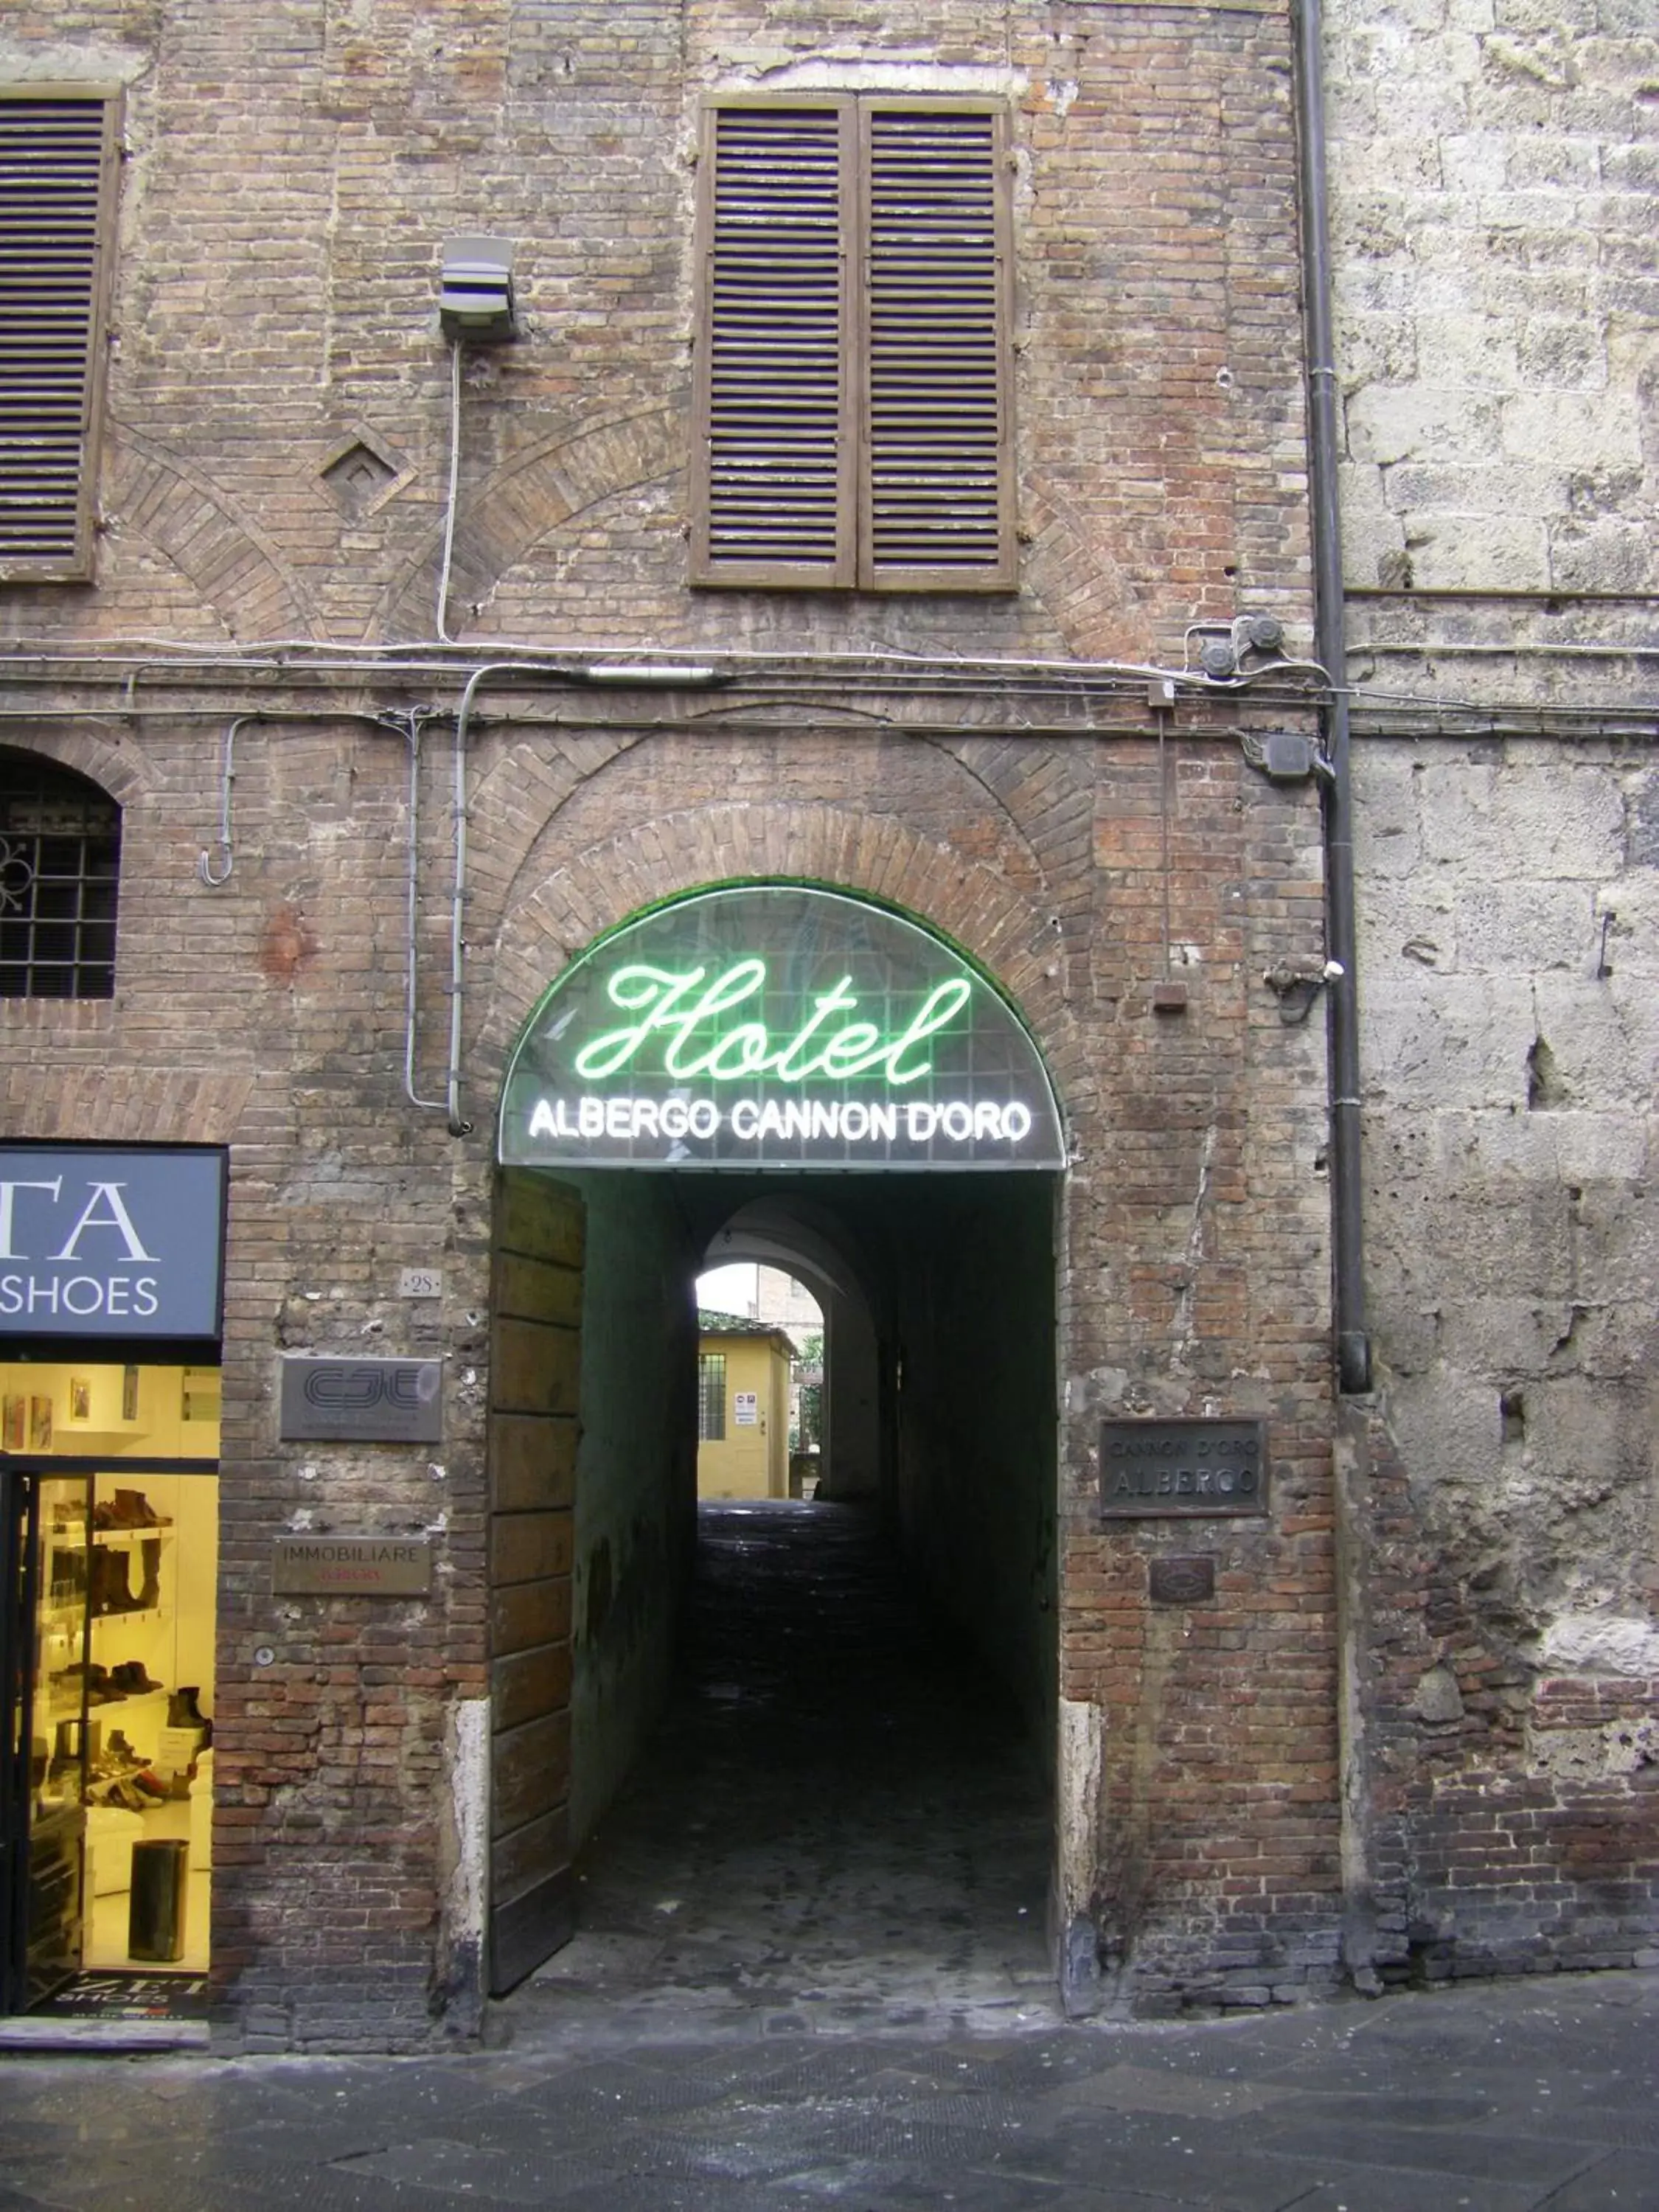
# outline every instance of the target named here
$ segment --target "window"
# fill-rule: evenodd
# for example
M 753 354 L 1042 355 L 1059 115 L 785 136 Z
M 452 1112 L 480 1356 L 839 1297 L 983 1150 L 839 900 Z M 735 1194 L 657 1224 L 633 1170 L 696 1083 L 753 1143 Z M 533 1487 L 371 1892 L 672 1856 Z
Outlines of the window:
M 0 581 L 82 580 L 92 573 L 93 499 L 116 165 L 116 101 L 79 88 L 0 87 Z
M 782 105 L 721 104 L 707 111 L 702 167 L 692 580 L 700 585 L 922 591 L 1007 591 L 1015 586 L 1009 349 L 1006 118 L 998 108 L 846 96 Z
M 721 1353 L 702 1353 L 698 1362 L 698 1442 L 724 1441 L 726 1434 L 726 1357 Z
M 0 998 L 106 998 L 113 995 L 121 811 L 91 781 L 33 755 L 0 748 Z

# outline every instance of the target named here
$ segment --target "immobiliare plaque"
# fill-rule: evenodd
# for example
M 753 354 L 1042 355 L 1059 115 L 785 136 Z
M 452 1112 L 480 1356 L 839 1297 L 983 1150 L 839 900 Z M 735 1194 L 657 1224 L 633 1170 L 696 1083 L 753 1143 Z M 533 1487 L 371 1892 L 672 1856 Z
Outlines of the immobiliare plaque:
M 1113 1419 L 1102 1424 L 1100 1447 L 1100 1512 L 1103 1518 L 1247 1516 L 1265 1515 L 1269 1508 L 1267 1424 L 1261 1419 Z
M 432 1575 L 432 1554 L 426 1537 L 350 1534 L 284 1535 L 276 1539 L 272 1571 L 273 1595 L 420 1595 L 429 1592 Z

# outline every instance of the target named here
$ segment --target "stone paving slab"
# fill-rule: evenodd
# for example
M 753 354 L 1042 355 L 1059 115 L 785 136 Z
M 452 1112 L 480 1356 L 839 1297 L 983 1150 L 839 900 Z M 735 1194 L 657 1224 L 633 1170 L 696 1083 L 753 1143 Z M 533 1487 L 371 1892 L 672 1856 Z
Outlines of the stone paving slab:
M 972 2039 L 950 2014 L 902 2033 L 697 2039 L 591 2055 L 569 2034 L 517 2036 L 508 2048 L 425 2059 L 10 2057 L 0 2061 L 0 2212 L 441 2212 L 459 2205 L 550 2206 L 556 2212 L 1659 2212 L 1659 1972 L 1457 1987 L 1255 2019 L 1173 2024 L 1042 2022 L 1024 2034 Z

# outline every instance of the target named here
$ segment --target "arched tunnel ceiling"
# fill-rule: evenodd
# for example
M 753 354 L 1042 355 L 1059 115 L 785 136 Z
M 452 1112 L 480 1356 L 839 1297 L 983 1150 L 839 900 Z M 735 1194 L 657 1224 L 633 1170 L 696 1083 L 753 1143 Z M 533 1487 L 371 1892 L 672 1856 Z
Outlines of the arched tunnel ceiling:
M 741 1205 L 709 1240 L 703 1265 L 711 1268 L 735 1261 L 756 1261 L 781 1269 L 799 1279 L 823 1307 L 831 1296 L 864 1296 L 862 1271 L 850 1249 L 848 1228 L 828 1211 L 802 1201 L 768 1198 Z

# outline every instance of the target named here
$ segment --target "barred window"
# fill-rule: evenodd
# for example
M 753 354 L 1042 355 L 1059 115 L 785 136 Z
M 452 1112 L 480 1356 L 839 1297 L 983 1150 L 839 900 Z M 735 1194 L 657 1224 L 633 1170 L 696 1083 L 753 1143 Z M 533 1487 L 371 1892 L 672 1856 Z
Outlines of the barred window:
M 1016 586 L 1011 406 L 1006 116 L 997 106 L 852 95 L 805 96 L 790 101 L 719 102 L 708 110 L 701 175 L 696 378 L 698 442 L 693 478 L 691 580 L 698 585 L 918 591 L 1007 591 Z
M 0 747 L 0 998 L 108 998 L 113 994 L 121 810 L 90 780 L 33 754 Z
M 0 85 L 0 581 L 82 580 L 92 574 L 94 497 L 118 161 L 118 100 L 111 95 L 82 88 Z
M 698 1442 L 723 1441 L 726 1435 L 726 1356 L 721 1353 L 701 1353 L 698 1363 Z

